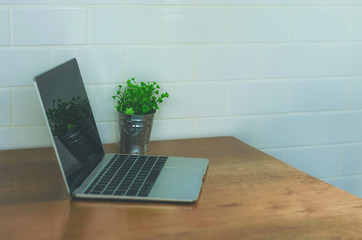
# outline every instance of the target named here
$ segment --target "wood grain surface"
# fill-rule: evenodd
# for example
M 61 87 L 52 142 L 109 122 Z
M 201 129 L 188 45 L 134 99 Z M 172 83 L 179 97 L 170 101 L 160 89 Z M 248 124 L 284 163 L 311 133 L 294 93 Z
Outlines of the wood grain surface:
M 132 239 L 211 239 L 219 240 L 230 239 L 362 239 L 362 200 L 352 195 L 304 173 L 231 137 L 219 137 L 215 138 L 191 139 L 152 142 L 149 154 L 196 157 L 201 157 L 210 159 L 209 168 L 205 177 L 199 200 L 193 204 L 176 204 L 132 202 L 69 200 L 53 150 L 49 148 L 0 151 L 0 239 L 30 239 L 43 240 L 70 239 L 101 240 Z M 118 152 L 118 144 L 105 145 L 106 152 Z

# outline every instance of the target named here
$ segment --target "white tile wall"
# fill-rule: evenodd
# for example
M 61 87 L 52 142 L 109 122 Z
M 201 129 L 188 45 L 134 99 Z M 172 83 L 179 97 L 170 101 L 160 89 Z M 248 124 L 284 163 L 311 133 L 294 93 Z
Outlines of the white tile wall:
M 352 79 L 350 80 L 349 89 L 349 96 L 348 107 L 351 109 L 361 109 L 362 107 L 362 95 L 360 94 L 362 90 L 362 79 L 360 78 L 356 78 L 358 79 Z
M 258 56 L 258 48 L 255 46 L 234 46 L 200 46 L 195 49 L 195 57 L 194 72 L 196 80 L 221 80 L 257 78 L 259 76 L 258 69 L 259 71 Z
M 33 86 L 33 77 L 47 70 L 50 66 L 49 61 L 49 50 L 45 48 L 30 48 L 26 49 L 20 48 L 0 48 L 0 70 L 1 74 L 0 87 L 25 86 Z
M 5 5 L 9 4 L 13 5 L 22 4 L 31 4 L 29 5 L 36 4 L 48 4 L 49 0 L 0 0 L 0 4 L 4 4 Z
M 344 79 L 324 79 L 320 80 L 316 79 L 311 80 L 306 79 L 302 80 L 296 80 L 290 82 L 290 111 L 304 111 L 302 112 L 311 111 L 338 110 L 343 110 L 346 106 L 348 81 Z
M 81 72 L 83 78 L 86 84 L 101 84 L 112 83 L 116 84 L 123 80 L 125 62 L 124 61 L 124 47 L 83 47 L 81 48 L 59 48 L 52 50 L 52 62 L 53 66 L 58 65 L 72 58 L 77 58 Z
M 315 142 L 315 114 L 297 114 L 295 115 L 291 115 L 269 116 L 261 117 L 258 125 L 257 142 L 256 146 L 260 148 L 274 148 L 289 147 L 298 146 L 313 145 Z
M 261 4 L 261 0 L 196 0 L 196 5 L 242 5 L 240 6 L 247 5 L 259 5 Z
M 0 127 L 3 126 L 10 126 L 11 124 L 11 96 L 10 89 L 0 89 L 0 107 L 1 111 L 0 120 Z
M 360 176 L 351 176 L 351 177 L 331 178 L 322 179 L 324 180 L 328 183 L 335 186 L 340 188 L 346 191 L 359 197 L 362 197 L 361 190 L 362 181 L 362 177 Z
M 313 8 L 305 7 L 307 8 L 300 7 L 302 8 L 295 8 L 293 16 L 293 40 L 298 41 L 345 41 L 349 40 L 350 28 L 351 9 L 338 7 L 332 8 Z
M 14 45 L 53 45 L 84 44 L 86 43 L 86 10 L 83 8 L 30 8 L 15 8 L 12 10 L 13 42 Z
M 282 161 L 285 162 L 285 151 L 280 149 L 263 149 L 263 153 L 264 151 L 265 153 L 271 155 L 269 156 L 273 156 L 273 157 Z
M 152 130 L 151 135 L 151 140 L 178 139 L 191 138 L 192 136 L 192 120 L 188 119 L 177 119 L 165 120 L 155 119 L 154 121 Z
M 352 39 L 355 40 L 362 40 L 362 8 L 353 8 L 352 13 L 353 13 L 352 16 Z
M 112 4 L 121 4 L 125 1 L 123 0 L 50 0 L 52 4 L 68 4 L 75 5 L 84 4 L 95 5 Z
M 255 145 L 256 125 L 257 121 L 257 117 L 225 117 L 221 118 L 212 118 L 204 119 L 206 118 L 195 119 L 193 123 L 193 131 L 194 135 L 202 137 L 223 136 L 234 136 L 238 138 L 246 143 L 250 145 Z
M 187 81 L 192 80 L 193 74 L 193 47 L 183 46 L 181 47 L 135 47 L 127 48 L 126 59 L 126 78 L 128 79 L 134 77 L 138 80 L 143 81 L 155 81 L 159 82 L 180 81 Z
M 323 49 L 323 58 L 322 63 L 323 75 L 328 76 L 351 75 L 362 75 L 362 69 L 359 64 L 362 60 L 362 44 L 357 43 L 355 44 L 326 44 Z
M 102 143 L 106 144 L 107 143 L 115 143 L 119 142 L 120 139 L 119 134 L 116 134 L 119 132 L 118 123 L 114 122 L 98 122 L 97 124 L 97 128 L 101 138 Z
M 215 83 L 204 83 L 162 84 L 162 91 L 167 91 L 171 97 L 163 102 L 160 108 L 160 116 L 162 119 L 177 118 L 207 117 L 225 116 L 225 87 L 223 83 Z M 184 97 L 186 93 L 187 97 Z
M 44 118 L 43 113 L 40 106 L 40 102 L 34 88 L 16 88 L 18 89 L 13 89 L 12 93 L 13 101 L 13 122 L 14 126 L 33 125 L 45 125 L 45 121 Z
M 91 85 L 86 88 L 87 92 L 95 119 L 98 122 L 108 122 L 117 121 L 118 117 L 117 113 L 114 108 L 115 104 L 114 105 L 115 102 L 112 97 L 112 96 L 116 94 L 117 89 L 117 85 L 109 85 L 103 86 L 95 85 Z
M 311 5 L 311 6 L 315 5 L 319 5 L 323 4 L 323 0 L 262 0 L 262 3 L 268 5 L 290 5 L 294 6 L 303 5 Z
M 194 0 L 125 0 L 126 5 L 192 5 L 194 4 Z
M 354 6 L 362 6 L 362 5 L 361 1 L 357 0 L 325 0 L 325 4 L 328 5 L 340 5 L 351 6 L 349 5 Z
M 9 16 L 8 12 L 9 12 L 7 8 L 0 8 L 0 46 L 3 45 L 9 45 L 10 41 L 9 29 Z
M 230 11 L 230 41 L 233 42 L 281 42 L 290 40 L 290 15 L 290 8 L 272 8 L 249 7 L 245 8 L 232 8 Z
M 4 149 L 14 149 L 28 147 L 26 148 L 38 147 L 42 147 L 51 146 L 51 143 L 48 129 L 44 126 L 38 127 L 34 126 L 32 127 L 20 127 L 4 128 L 0 128 L 0 136 L 2 136 L 0 139 L 0 146 Z
M 332 147 L 313 147 L 293 149 L 288 149 L 286 152 L 286 163 L 287 163 L 313 176 L 321 178 L 326 177 L 337 176 L 341 175 L 342 170 L 343 148 L 342 146 L 334 146 Z
M 135 44 L 146 43 L 155 43 L 159 42 L 159 32 L 160 10 L 156 8 L 147 8 L 141 7 L 137 8 L 105 7 L 91 7 L 89 10 L 89 40 L 91 44 L 120 44 L 131 43 Z
M 227 40 L 227 8 L 167 8 L 162 10 L 161 41 L 165 43 L 225 43 Z
M 317 133 L 318 135 L 318 144 L 327 144 L 344 143 L 357 142 L 362 141 L 362 111 L 357 111 L 355 112 L 349 112 L 327 113 L 323 113 L 319 115 L 319 125 Z
M 314 44 L 294 44 L 292 45 L 286 44 L 282 45 L 275 45 L 267 46 L 262 49 L 261 66 L 261 76 L 264 78 L 296 77 L 301 77 L 320 76 L 320 63 L 321 49 L 320 45 Z
M 0 149 L 50 146 L 49 135 L 45 126 L 33 88 L 33 77 L 73 57 L 78 59 L 102 140 L 105 144 L 119 141 L 117 117 L 111 97 L 119 84 L 132 77 L 138 80 L 160 82 L 162 89 L 171 93 L 157 114 L 151 136 L 153 140 L 231 135 L 307 172 L 361 196 L 362 192 L 357 187 L 362 178 L 361 158 L 362 132 L 362 29 L 362 1 L 357 0 L 85 0 L 0 0 Z
M 362 169 L 362 160 L 361 162 L 362 156 L 362 144 L 352 144 L 354 145 L 349 145 L 345 146 L 344 151 L 344 157 L 343 174 L 346 175 L 357 175 L 361 173 Z
M 227 113 L 231 115 L 258 114 L 265 113 L 279 113 L 288 111 L 288 81 L 261 80 L 263 81 L 252 81 L 232 82 L 227 85 Z

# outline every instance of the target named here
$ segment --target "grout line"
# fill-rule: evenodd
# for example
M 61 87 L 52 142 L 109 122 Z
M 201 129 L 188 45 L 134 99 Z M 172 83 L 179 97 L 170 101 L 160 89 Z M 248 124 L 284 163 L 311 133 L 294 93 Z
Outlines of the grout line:
M 85 12 L 86 10 L 86 43 L 85 45 L 89 46 L 90 44 L 90 7 L 86 7 Z
M 349 103 L 351 87 L 351 81 L 352 81 L 349 77 L 347 80 L 346 93 L 345 106 L 345 110 L 348 111 L 349 109 Z
M 9 6 L 8 10 L 8 14 L 9 28 L 9 47 L 13 47 L 13 23 L 12 14 L 12 10 Z
M 122 81 L 126 81 L 127 73 L 127 62 L 128 48 L 123 48 L 123 76 L 121 80 Z
M 257 69 L 258 67 L 257 72 L 258 70 L 257 79 L 260 80 L 262 79 L 263 63 L 262 65 L 263 54 L 265 50 L 265 45 L 262 45 L 257 48 L 257 56 L 258 64 Z
M 319 123 L 319 113 L 315 113 L 315 121 L 314 119 L 315 123 L 314 136 L 314 145 L 317 146 L 318 144 L 318 139 L 319 135 L 318 137 Z
M 324 181 L 332 180 L 336 180 L 340 179 L 342 180 L 348 178 L 354 178 L 356 177 L 361 178 L 362 176 L 362 174 L 347 174 L 349 175 L 338 176 L 324 177 L 318 178 Z
M 192 47 L 192 82 L 195 82 L 196 76 L 196 48 L 194 47 Z
M 229 107 L 228 108 L 229 104 L 228 100 L 229 92 L 229 84 L 228 84 L 224 82 L 224 117 L 228 117 Z
M 14 111 L 13 96 L 13 90 L 14 89 L 10 88 L 10 127 L 14 127 L 15 123 L 14 125 Z
M 194 138 L 195 136 L 195 120 L 193 119 L 191 119 L 191 137 Z
M 255 127 L 254 132 L 255 136 L 253 137 L 255 137 L 254 142 L 254 147 L 256 148 L 258 145 L 259 128 L 260 122 L 261 117 L 257 117 L 255 121 Z
M 164 9 L 160 7 L 159 10 L 159 32 L 158 36 L 159 34 L 158 38 L 159 38 L 158 40 L 158 44 L 162 44 L 162 32 L 163 34 L 162 30 L 163 14 L 163 12 L 162 12 Z
M 342 153 L 340 167 L 340 175 L 343 176 L 344 168 L 344 162 L 345 158 L 344 160 L 345 152 L 345 146 L 343 143 Z
M 227 43 L 230 44 L 231 40 L 231 8 L 227 8 L 227 32 L 226 30 L 227 34 Z
M 290 43 L 294 43 L 294 29 L 293 29 L 295 18 L 295 8 L 290 8 L 288 14 L 289 23 L 288 25 L 289 37 L 289 41 Z
M 320 46 L 320 54 L 319 65 L 320 63 L 319 70 L 319 78 L 320 80 L 323 76 L 323 66 L 324 60 L 323 62 L 324 52 L 324 46 L 322 43 Z
M 288 157 L 287 153 L 287 149 L 283 148 L 282 150 L 283 154 L 283 160 L 286 164 L 287 162 L 287 155 Z
M 353 41 L 354 32 L 354 28 L 353 24 L 355 16 L 355 12 L 353 8 L 350 8 L 350 12 L 349 25 L 349 41 Z
M 291 112 L 291 101 L 292 89 L 292 85 L 291 80 L 288 80 L 287 93 L 287 112 Z
M 53 49 L 50 48 L 48 54 L 49 59 L 48 60 L 49 64 L 49 68 L 53 67 L 54 65 L 53 58 L 54 60 L 54 53 Z
M 174 43 L 160 42 L 138 43 L 103 43 L 85 44 L 81 43 L 73 44 L 54 44 L 32 45 L 28 45 L 24 44 L 20 45 L 13 45 L 10 47 L 17 48 L 38 48 L 51 47 L 58 48 L 85 47 L 89 46 L 96 47 L 124 47 L 128 46 L 133 47 L 161 47 L 159 46 L 168 47 L 188 47 L 192 46 L 195 47 L 199 46 L 212 47 L 228 47 L 232 46 L 237 47 L 249 47 L 282 46 L 292 46 L 311 45 L 313 46 L 318 45 L 322 47 L 329 45 L 362 45 L 362 40 L 360 41 L 354 41 L 348 42 L 344 41 L 338 42 L 295 42 L 291 43 L 287 42 L 229 42 L 231 43 L 223 42 L 196 42 Z M 9 46 L 3 45 L 5 46 L 0 46 L 0 48 L 9 48 Z

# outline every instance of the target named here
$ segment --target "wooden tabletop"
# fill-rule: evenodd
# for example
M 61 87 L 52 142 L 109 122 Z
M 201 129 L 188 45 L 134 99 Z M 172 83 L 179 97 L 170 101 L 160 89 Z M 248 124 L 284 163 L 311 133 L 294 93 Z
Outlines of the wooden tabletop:
M 195 204 L 176 204 L 70 200 L 68 196 L 52 148 L 0 151 L 0 239 L 34 239 L 38 240 L 77 239 L 94 240 L 141 239 L 213 239 L 217 240 L 232 239 L 362 239 L 362 200 L 354 196 L 300 171 L 231 137 L 177 140 L 151 142 L 149 154 L 197 157 L 209 158 L 210 162 L 199 199 Z M 118 144 L 105 145 L 106 152 L 118 152 Z

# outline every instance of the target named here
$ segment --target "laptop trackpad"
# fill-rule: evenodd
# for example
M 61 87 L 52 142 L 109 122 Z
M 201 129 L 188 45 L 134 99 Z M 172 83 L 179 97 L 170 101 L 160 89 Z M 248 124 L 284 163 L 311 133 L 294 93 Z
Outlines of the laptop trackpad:
M 172 200 L 173 199 L 183 199 L 186 201 L 193 201 L 197 200 L 201 186 L 203 177 L 203 171 L 198 169 L 167 168 L 163 168 L 154 185 L 148 196 L 148 197 Z

